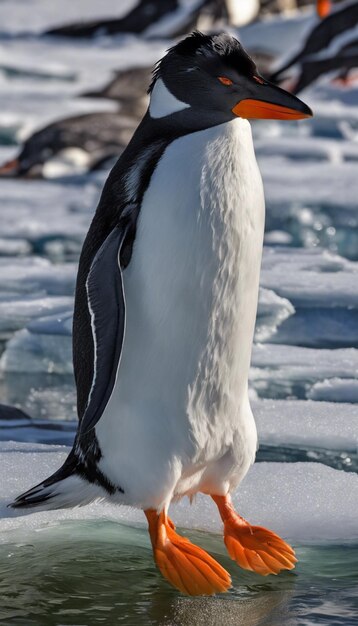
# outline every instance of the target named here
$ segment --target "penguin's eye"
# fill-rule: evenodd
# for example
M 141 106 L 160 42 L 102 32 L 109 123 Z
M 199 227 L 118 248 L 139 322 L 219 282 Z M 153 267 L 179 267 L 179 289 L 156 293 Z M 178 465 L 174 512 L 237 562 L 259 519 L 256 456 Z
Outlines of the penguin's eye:
M 222 84 L 229 86 L 233 84 L 233 81 L 229 78 L 223 76 L 219 76 L 218 79 Z

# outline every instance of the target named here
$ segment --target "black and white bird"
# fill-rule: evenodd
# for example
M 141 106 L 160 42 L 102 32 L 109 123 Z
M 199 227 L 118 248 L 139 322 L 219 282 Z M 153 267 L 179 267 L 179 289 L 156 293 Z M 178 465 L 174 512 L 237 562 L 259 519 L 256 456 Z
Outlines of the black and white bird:
M 270 75 L 270 80 L 276 83 L 281 83 L 286 77 L 290 79 L 290 89 L 295 93 L 300 91 L 322 75 L 340 68 L 345 69 L 345 63 L 354 64 L 354 60 L 347 49 L 351 41 L 356 41 L 357 37 L 358 17 L 358 1 L 348 1 L 334 7 L 326 17 L 313 26 L 300 50 L 285 62 Z M 294 70 L 294 78 L 287 74 L 288 70 Z
M 350 86 L 351 82 L 350 75 L 351 71 L 358 68 L 358 40 L 354 40 L 343 46 L 330 56 L 322 56 L 315 57 L 302 61 L 299 74 L 295 79 L 291 81 L 290 90 L 293 93 L 298 93 L 319 79 L 327 77 L 339 83 L 343 86 Z
M 143 509 L 147 517 L 155 560 L 164 577 L 184 593 L 195 595 L 226 591 L 230 586 L 230 575 L 203 550 L 177 534 L 167 510 L 172 500 L 202 492 L 214 499 L 224 524 L 224 538 L 230 556 L 241 566 L 264 575 L 295 567 L 294 550 L 273 532 L 250 524 L 235 512 L 230 497 L 254 461 L 257 445 L 257 434 L 248 396 L 248 375 L 257 304 L 264 224 L 264 194 L 247 118 L 303 119 L 311 115 L 310 109 L 296 97 L 265 81 L 238 41 L 226 34 L 210 36 L 195 32 L 170 49 L 156 67 L 150 89 L 150 105 L 133 138 L 109 175 L 81 254 L 77 283 L 73 333 L 74 367 L 77 387 L 79 423 L 74 446 L 63 466 L 55 474 L 17 498 L 11 507 L 27 509 L 73 507 L 101 498 Z
M 50 29 L 44 34 L 76 38 L 86 38 L 98 36 L 109 36 L 124 33 L 132 33 L 149 37 L 172 37 L 179 36 L 196 26 L 202 11 L 213 13 L 213 17 L 220 7 L 225 8 L 226 0 L 139 0 L 126 14 L 117 17 L 72 23 Z
M 138 119 L 124 115 L 120 112 L 97 112 L 73 116 L 53 122 L 36 131 L 26 139 L 18 155 L 13 159 L 0 166 L 0 177 L 40 177 L 52 172 L 76 171 L 78 164 L 84 171 L 96 169 L 102 164 L 117 157 L 124 150 L 136 127 Z
M 75 38 L 87 38 L 99 36 L 110 36 L 125 33 L 132 33 L 151 38 L 158 37 L 162 38 L 177 37 L 182 35 L 191 29 L 200 26 L 203 20 L 206 28 L 211 28 L 220 21 L 237 26 L 241 26 L 250 22 L 258 16 L 260 9 L 260 0 L 139 0 L 129 11 L 120 17 L 116 17 L 71 23 L 49 29 L 45 34 L 59 36 Z

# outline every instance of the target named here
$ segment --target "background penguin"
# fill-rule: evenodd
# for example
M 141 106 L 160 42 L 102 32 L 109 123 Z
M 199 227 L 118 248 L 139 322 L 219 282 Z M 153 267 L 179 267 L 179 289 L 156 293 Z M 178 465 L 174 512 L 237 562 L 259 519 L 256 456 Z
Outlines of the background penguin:
M 150 88 L 150 107 L 128 146 L 109 175 L 81 254 L 77 283 L 73 333 L 74 363 L 78 404 L 79 424 L 74 446 L 63 466 L 52 476 L 17 498 L 13 508 L 57 508 L 80 505 L 102 497 L 145 510 L 155 561 L 164 577 L 185 594 L 196 595 L 226 591 L 230 586 L 230 576 L 210 555 L 179 535 L 167 514 L 170 501 L 202 492 L 213 498 L 224 524 L 224 540 L 230 556 L 242 567 L 266 575 L 295 567 L 294 550 L 270 530 L 248 524 L 233 508 L 230 495 L 246 474 L 256 455 L 257 435 L 248 397 L 248 375 L 257 304 L 264 221 L 264 199 L 260 174 L 256 163 L 248 118 L 300 119 L 311 116 L 311 110 L 294 96 L 265 81 L 237 40 L 225 34 L 210 36 L 195 33 L 171 48 L 156 68 Z
M 350 86 L 351 83 L 349 75 L 352 69 L 358 68 L 358 40 L 350 42 L 330 56 L 326 56 L 322 58 L 313 56 L 302 61 L 298 77 L 291 81 L 290 90 L 293 93 L 298 93 L 307 87 L 318 79 L 334 72 L 337 74 L 334 80 L 339 82 L 343 86 Z
M 334 50 L 335 55 L 337 44 L 340 48 L 339 41 L 343 36 L 345 38 L 344 43 L 347 43 L 347 39 L 352 32 L 352 38 L 357 36 L 354 30 L 358 23 L 358 2 L 353 2 L 345 3 L 336 8 L 321 21 L 315 25 L 308 35 L 304 44 L 300 51 L 292 57 L 271 74 L 270 81 L 279 82 L 283 80 L 288 69 L 296 65 L 300 67 L 303 62 L 312 60 L 313 55 L 323 55 L 331 45 Z M 327 53 L 325 56 L 331 56 Z
M 35 177 L 43 175 L 44 166 L 57 157 L 64 157 L 75 160 L 79 158 L 86 169 L 92 170 L 109 159 L 117 157 L 124 149 L 131 137 L 138 122 L 138 118 L 131 118 L 115 112 L 95 112 L 71 117 L 51 123 L 34 133 L 25 141 L 21 150 L 16 158 L 0 166 L 0 176 L 28 176 Z
M 147 36 L 172 37 L 180 36 L 198 25 L 199 18 L 203 14 L 213 22 L 219 19 L 227 19 L 228 13 L 225 0 L 171 0 L 140 0 L 127 14 L 119 18 L 111 18 L 86 22 L 82 21 L 77 23 L 65 25 L 48 30 L 45 34 L 75 38 L 86 38 L 101 35 L 114 35 L 122 33 L 133 33 Z

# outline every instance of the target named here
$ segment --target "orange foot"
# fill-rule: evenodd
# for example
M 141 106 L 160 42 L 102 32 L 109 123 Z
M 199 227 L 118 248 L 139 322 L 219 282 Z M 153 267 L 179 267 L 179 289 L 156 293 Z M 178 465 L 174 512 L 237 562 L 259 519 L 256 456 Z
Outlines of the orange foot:
M 155 510 L 145 510 L 149 526 L 149 531 L 153 548 L 154 559 L 163 576 L 175 587 L 185 594 L 190 595 L 212 595 L 216 593 L 227 591 L 231 585 L 231 579 L 228 573 L 208 554 L 203 550 L 177 534 L 173 523 L 163 510 L 159 515 Z
M 265 576 L 271 574 L 277 574 L 282 570 L 290 570 L 294 568 L 297 561 L 294 551 L 286 542 L 273 532 L 260 526 L 252 526 L 234 511 L 231 501 L 230 496 L 212 496 L 217 505 L 224 524 L 224 541 L 230 557 L 241 567 L 255 572 Z
M 317 13 L 321 19 L 323 19 L 329 15 L 331 11 L 332 7 L 331 4 L 331 0 L 317 0 L 316 4 L 317 12 Z

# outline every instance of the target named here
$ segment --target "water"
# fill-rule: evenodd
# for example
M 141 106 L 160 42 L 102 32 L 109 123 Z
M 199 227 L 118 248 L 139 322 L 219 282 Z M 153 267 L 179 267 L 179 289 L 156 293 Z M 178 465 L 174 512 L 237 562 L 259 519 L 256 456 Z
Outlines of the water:
M 69 522 L 26 535 L 23 539 L 0 546 L 0 623 L 29 626 L 124 624 L 128 626 L 218 626 L 222 624 L 229 626 L 307 626 L 313 624 L 354 626 L 358 617 L 358 545 L 310 546 L 296 546 L 299 564 L 294 573 L 286 572 L 277 577 L 264 578 L 237 568 L 225 555 L 223 545 L 219 537 L 197 532 L 181 532 L 213 554 L 230 572 L 233 578 L 233 589 L 227 594 L 215 597 L 189 598 L 178 595 L 158 574 L 153 562 L 147 532 L 142 528 L 133 528 L 111 522 L 99 521 L 74 524 Z

